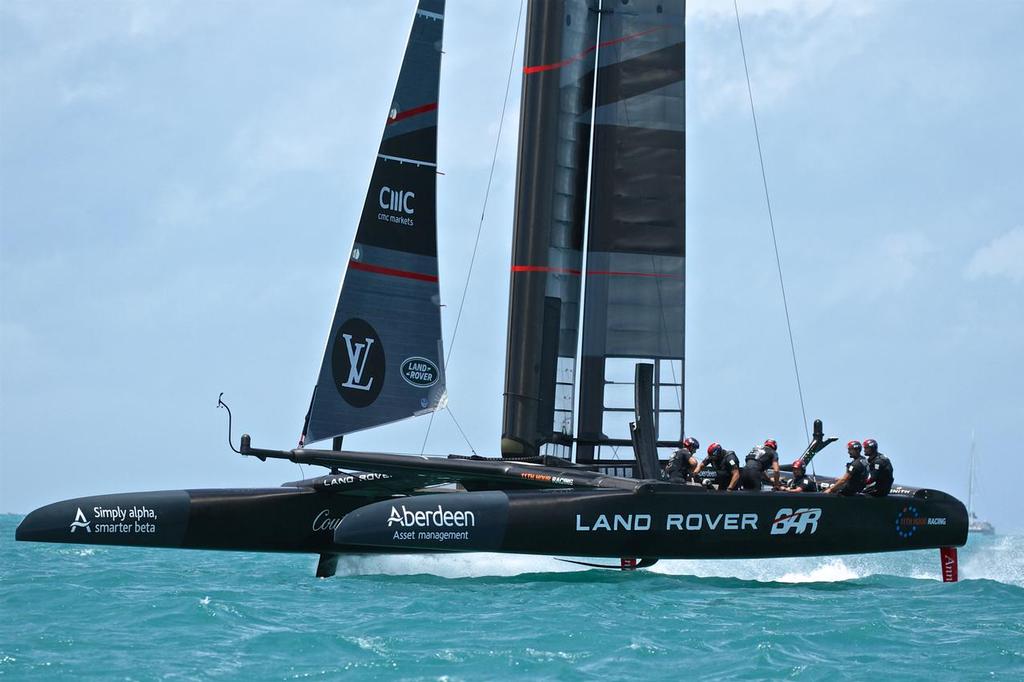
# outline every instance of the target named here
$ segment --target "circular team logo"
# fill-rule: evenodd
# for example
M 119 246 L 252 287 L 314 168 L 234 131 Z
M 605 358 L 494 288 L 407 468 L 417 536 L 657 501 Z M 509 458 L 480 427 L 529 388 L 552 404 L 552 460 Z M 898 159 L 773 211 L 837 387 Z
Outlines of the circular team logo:
M 340 395 L 348 404 L 358 408 L 367 407 L 375 401 L 383 387 L 385 375 L 385 353 L 379 336 L 374 328 L 364 320 L 357 318 L 350 318 L 339 327 L 334 342 L 332 353 L 332 372 L 335 383 Z
M 412 357 L 403 361 L 400 371 L 403 379 L 408 383 L 413 386 L 421 388 L 426 388 L 432 386 L 439 380 L 440 372 L 435 363 L 428 359 L 421 357 Z
M 915 532 L 917 528 L 924 520 L 919 515 L 917 508 L 913 506 L 906 506 L 898 513 L 896 521 L 896 529 L 899 536 L 905 539 L 910 538 Z

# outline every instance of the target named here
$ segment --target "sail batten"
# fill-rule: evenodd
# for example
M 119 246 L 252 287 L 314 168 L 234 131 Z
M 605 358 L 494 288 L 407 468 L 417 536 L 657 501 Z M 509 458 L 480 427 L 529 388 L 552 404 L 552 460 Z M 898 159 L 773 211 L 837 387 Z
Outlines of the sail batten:
M 439 81 L 445 0 L 420 0 L 373 170 L 320 369 L 300 443 L 311 443 L 436 410 L 446 398 L 441 332 L 436 219 L 436 164 Z

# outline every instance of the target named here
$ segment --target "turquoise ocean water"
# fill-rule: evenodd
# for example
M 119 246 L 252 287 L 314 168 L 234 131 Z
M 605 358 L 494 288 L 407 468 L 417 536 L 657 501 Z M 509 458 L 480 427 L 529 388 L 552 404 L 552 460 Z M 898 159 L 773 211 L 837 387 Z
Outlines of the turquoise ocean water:
M 785 678 L 808 679 L 1024 679 L 1024 537 L 973 538 L 960 554 L 961 583 L 941 584 L 937 551 L 853 557 L 754 561 L 663 562 L 651 570 L 633 573 L 574 569 L 551 559 L 501 555 L 353 558 L 342 562 L 337 578 L 315 580 L 312 556 L 251 554 L 17 543 L 12 539 L 20 516 L 0 515 L 0 676 L 12 678 L 192 679 L 197 678 L 293 679 L 320 678 L 437 680 L 523 678 L 592 679 Z

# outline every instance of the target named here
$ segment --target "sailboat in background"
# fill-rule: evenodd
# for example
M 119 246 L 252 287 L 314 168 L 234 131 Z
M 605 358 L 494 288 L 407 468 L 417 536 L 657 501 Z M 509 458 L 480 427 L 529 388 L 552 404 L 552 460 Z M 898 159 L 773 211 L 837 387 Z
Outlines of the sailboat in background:
M 163 491 L 94 496 L 56 502 L 31 512 L 17 528 L 18 540 L 231 550 L 319 553 L 318 576 L 333 575 L 339 556 L 354 554 L 481 551 L 619 559 L 613 567 L 634 568 L 667 558 L 746 558 L 802 556 L 944 548 L 943 575 L 955 577 L 955 548 L 967 542 L 967 512 L 961 501 L 941 491 L 898 485 L 885 497 L 754 491 L 727 493 L 661 479 L 661 458 L 684 441 L 685 199 L 685 2 L 676 0 L 531 0 L 527 14 L 512 255 L 503 422 L 499 456 L 430 457 L 343 450 L 343 435 L 441 409 L 447 400 L 441 330 L 436 203 L 437 123 L 445 0 L 420 0 L 346 269 L 299 445 L 293 450 L 256 449 L 244 434 L 237 453 L 261 459 L 280 459 L 327 468 L 330 473 L 272 488 Z M 813 439 L 800 458 L 806 463 L 832 441 L 816 420 Z M 332 449 L 311 449 L 308 444 L 331 439 Z
M 967 508 L 969 520 L 968 531 L 970 533 L 982 535 L 994 535 L 995 531 L 994 526 L 989 522 L 978 518 L 974 510 L 973 505 L 974 490 L 976 483 L 976 450 L 975 435 L 972 430 L 970 454 L 969 484 Z

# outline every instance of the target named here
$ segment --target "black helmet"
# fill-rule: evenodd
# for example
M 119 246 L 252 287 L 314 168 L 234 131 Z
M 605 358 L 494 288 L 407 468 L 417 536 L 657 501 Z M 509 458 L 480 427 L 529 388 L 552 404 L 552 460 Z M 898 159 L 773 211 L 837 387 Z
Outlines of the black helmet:
M 877 455 L 878 449 L 878 444 L 876 440 L 870 438 L 863 441 L 863 445 L 865 453 L 869 456 Z
M 695 438 L 691 437 L 687 437 L 683 442 L 683 447 L 687 450 L 692 454 L 696 453 L 696 452 L 700 447 L 699 441 Z
M 715 441 L 708 446 L 707 451 L 708 456 L 714 456 L 718 454 L 722 451 L 722 446 Z

